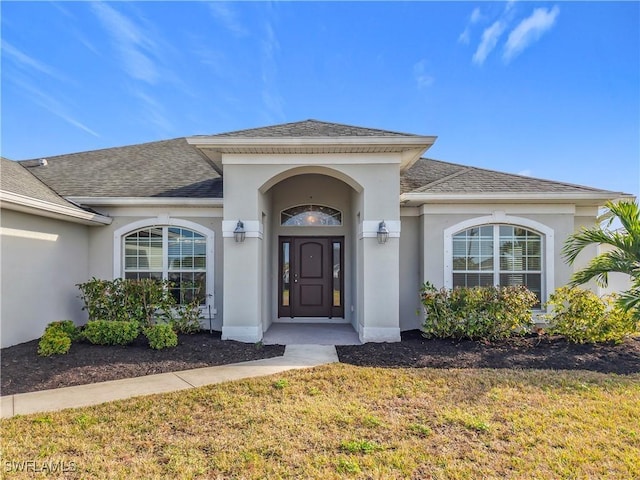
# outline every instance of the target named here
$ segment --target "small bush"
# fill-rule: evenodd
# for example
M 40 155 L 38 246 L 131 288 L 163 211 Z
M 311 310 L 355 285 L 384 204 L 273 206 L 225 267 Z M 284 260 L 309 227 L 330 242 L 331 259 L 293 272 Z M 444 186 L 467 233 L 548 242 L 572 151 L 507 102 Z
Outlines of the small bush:
M 561 287 L 552 294 L 546 305 L 552 311 L 544 317 L 550 324 L 549 333 L 563 335 L 568 341 L 576 343 L 593 343 L 609 341 L 620 342 L 626 337 L 637 332 L 639 325 L 635 320 L 632 312 L 625 312 L 616 302 L 615 296 L 599 297 L 591 291 L 578 288 Z
M 71 320 L 63 320 L 49 323 L 47 328 L 54 328 L 62 330 L 66 334 L 68 335 L 72 342 L 78 340 L 80 337 L 80 331 Z
M 102 280 L 94 278 L 88 282 L 77 284 L 81 292 L 80 297 L 84 303 L 83 310 L 87 310 L 90 321 L 99 320 L 117 321 L 123 317 L 138 322 L 142 325 L 151 325 L 154 319 L 166 317 L 176 303 L 171 291 L 173 284 L 167 281 L 162 281 L 151 279 L 144 279 L 136 280 L 117 278 L 113 280 Z
M 50 356 L 56 354 L 65 354 L 69 351 L 72 341 L 68 334 L 59 327 L 50 327 L 49 325 L 46 329 L 38 344 L 38 355 L 43 356 Z
M 438 290 L 427 282 L 421 290 L 421 300 L 425 310 L 426 318 L 423 324 L 423 334 L 428 337 L 464 339 L 463 338 L 491 341 L 506 338 L 512 335 L 528 333 L 533 325 L 531 309 L 537 304 L 538 298 L 523 286 L 499 287 L 484 287 L 445 289 Z
M 197 299 L 192 302 L 187 304 L 177 306 L 173 315 L 170 321 L 170 324 L 176 333 L 181 334 L 191 334 L 199 332 L 201 328 L 200 323 L 200 316 L 201 316 L 199 299 Z
M 126 345 L 131 343 L 136 339 L 139 334 L 139 324 L 134 321 L 118 321 L 94 320 L 87 323 L 82 333 L 83 335 L 90 343 L 100 345 Z
M 149 346 L 153 349 L 161 349 L 178 346 L 178 338 L 172 326 L 168 324 L 157 324 L 144 328 L 144 334 L 148 340 Z

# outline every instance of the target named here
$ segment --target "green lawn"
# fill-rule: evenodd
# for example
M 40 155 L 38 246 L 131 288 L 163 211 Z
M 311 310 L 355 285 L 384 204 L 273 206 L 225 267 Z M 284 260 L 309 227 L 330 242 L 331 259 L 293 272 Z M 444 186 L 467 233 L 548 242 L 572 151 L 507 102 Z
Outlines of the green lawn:
M 584 372 L 490 370 L 378 369 L 336 364 L 308 370 L 294 371 L 280 375 L 54 413 L 17 417 L 2 421 L 2 471 L 5 478 L 62 478 L 51 473 L 17 472 L 13 462 L 33 461 L 39 469 L 43 465 L 66 466 L 66 478 L 381 478 L 449 479 L 486 478 L 545 478 L 623 479 L 640 478 L 640 374 L 628 377 Z

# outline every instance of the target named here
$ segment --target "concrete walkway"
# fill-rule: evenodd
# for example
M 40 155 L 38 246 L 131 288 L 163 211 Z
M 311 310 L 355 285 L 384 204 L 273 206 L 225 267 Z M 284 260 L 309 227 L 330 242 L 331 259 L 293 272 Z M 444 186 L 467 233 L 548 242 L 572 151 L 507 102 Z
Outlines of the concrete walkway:
M 264 334 L 262 342 L 266 345 L 312 344 L 315 345 L 361 345 L 358 335 L 351 324 L 323 323 L 273 323 Z
M 227 365 L 201 368 L 98 383 L 5 396 L 0 397 L 0 418 L 7 418 L 17 415 L 60 410 L 68 408 L 82 407 L 144 395 L 170 392 L 241 379 L 269 375 L 289 370 L 311 367 L 339 361 L 335 347 L 331 345 L 298 345 L 287 345 L 283 356 L 272 358 Z

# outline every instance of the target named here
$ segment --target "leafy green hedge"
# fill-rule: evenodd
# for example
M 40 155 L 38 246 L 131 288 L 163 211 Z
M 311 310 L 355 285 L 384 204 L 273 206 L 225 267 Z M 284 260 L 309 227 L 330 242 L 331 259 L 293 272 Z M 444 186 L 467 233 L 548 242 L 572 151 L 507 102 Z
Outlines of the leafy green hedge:
M 639 333 L 640 323 L 632 311 L 624 311 L 616 300 L 615 296 L 599 297 L 591 291 L 573 287 L 562 287 L 554 291 L 546 305 L 551 312 L 543 317 L 550 323 L 549 333 L 563 335 L 568 341 L 576 343 L 593 343 L 609 341 L 620 342 L 626 337 L 635 333 Z
M 138 322 L 134 321 L 120 321 L 94 320 L 87 323 L 82 333 L 84 338 L 91 343 L 99 345 L 126 345 L 132 343 L 138 336 L 140 332 L 140 327 Z
M 476 287 L 472 288 L 460 287 L 452 290 L 443 288 L 439 290 L 427 282 L 422 288 L 420 294 L 426 316 L 422 329 L 424 335 L 429 338 L 477 339 L 491 341 L 529 332 L 533 324 L 531 309 L 538 301 L 535 295 L 524 287 Z
M 94 278 L 88 282 L 77 285 L 81 291 L 80 297 L 84 303 L 83 309 L 88 312 L 90 321 L 97 320 L 118 321 L 124 319 L 137 322 L 142 326 L 150 326 L 156 323 L 170 323 L 177 333 L 194 333 L 200 330 L 199 319 L 200 315 L 199 302 L 197 298 L 188 304 L 178 305 L 171 291 L 175 289 L 171 282 L 150 279 L 132 280 L 127 279 L 103 280 Z
M 68 320 L 63 320 L 49 323 L 45 331 L 38 344 L 38 355 L 43 356 L 50 356 L 56 354 L 66 354 L 70 349 L 73 340 L 77 340 L 79 336 L 79 331 L 72 321 Z
M 81 297 L 85 305 L 83 309 L 88 311 L 89 320 L 99 320 L 118 321 L 126 318 L 132 321 L 136 321 L 143 325 L 151 325 L 155 317 L 167 315 L 175 304 L 175 300 L 171 294 L 169 282 L 150 279 L 132 280 L 118 278 L 114 280 L 102 280 L 93 278 L 91 281 L 77 285 L 82 292 Z
M 157 324 L 144 328 L 144 334 L 148 340 L 149 346 L 153 349 L 163 349 L 169 347 L 175 347 L 178 343 L 178 338 L 171 325 L 165 324 Z

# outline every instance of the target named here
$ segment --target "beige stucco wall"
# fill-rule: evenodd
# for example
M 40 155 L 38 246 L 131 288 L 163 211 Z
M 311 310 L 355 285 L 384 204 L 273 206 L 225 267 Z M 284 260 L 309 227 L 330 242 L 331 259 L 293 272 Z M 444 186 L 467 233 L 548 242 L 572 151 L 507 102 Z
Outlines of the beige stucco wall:
M 571 207 L 556 208 L 549 205 L 511 205 L 479 205 L 434 206 L 428 206 L 422 216 L 422 226 L 424 238 L 424 258 L 423 281 L 428 281 L 441 288 L 445 283 L 444 248 L 444 230 L 466 220 L 490 216 L 497 212 L 502 212 L 511 223 L 518 224 L 518 218 L 528 219 L 540 223 L 553 230 L 553 243 L 554 257 L 551 263 L 553 270 L 553 288 L 564 284 L 568 281 L 573 270 L 562 258 L 561 252 L 564 241 L 569 234 L 573 232 L 574 224 L 574 215 Z M 546 295 L 550 293 L 546 287 Z M 466 209 L 470 213 L 464 213 Z
M 3 209 L 1 215 L 2 233 L 0 237 L 1 247 L 1 325 L 0 334 L 2 347 L 8 346 L 39 338 L 49 322 L 69 319 L 80 325 L 86 321 L 86 314 L 81 310 L 83 305 L 78 298 L 79 291 L 75 285 L 88 279 L 88 230 L 94 228 L 67 222 Z
M 95 207 L 101 213 L 112 217 L 113 221 L 110 225 L 98 228 L 94 228 L 89 231 L 89 265 L 88 272 L 89 278 L 114 279 L 114 233 L 118 230 L 139 221 L 153 221 L 158 225 L 167 225 L 170 220 L 185 220 L 204 227 L 214 231 L 214 260 L 213 273 L 214 281 L 212 311 L 212 325 L 215 330 L 220 330 L 222 325 L 223 291 L 223 254 L 221 228 L 222 218 L 221 208 L 209 208 L 201 207 L 187 208 L 143 207 Z M 209 328 L 208 311 L 203 311 L 204 319 L 202 323 L 203 328 Z
M 417 216 L 410 216 L 406 215 L 401 216 L 402 230 L 400 241 L 399 290 L 399 305 L 400 327 L 402 331 L 420 328 L 422 321 L 422 312 L 419 297 L 419 291 L 421 284 L 421 261 L 422 255 L 421 240 L 421 219 Z
M 348 185 L 338 190 L 351 193 L 351 206 L 344 213 L 351 212 L 351 222 L 345 231 L 357 237 L 351 251 L 356 262 L 355 277 L 348 286 L 350 292 L 358 291 L 357 298 L 350 298 L 353 309 L 351 318 L 362 339 L 383 339 L 399 338 L 398 302 L 399 204 L 399 174 L 400 154 L 387 154 L 223 155 L 225 182 L 224 217 L 223 227 L 225 255 L 224 280 L 226 295 L 223 337 L 246 341 L 259 341 L 264 330 L 273 320 L 276 274 L 273 258 L 265 259 L 265 251 L 274 253 L 274 245 L 265 246 L 265 242 L 274 242 L 278 233 L 274 229 L 267 238 L 267 226 L 263 225 L 264 218 L 269 218 L 273 229 L 279 212 L 276 208 L 278 185 L 290 178 L 305 182 L 305 175 L 317 174 L 336 179 L 330 188 L 336 189 L 339 182 Z M 383 218 L 395 231 L 386 246 L 380 246 L 370 231 Z M 246 241 L 236 245 L 232 236 L 233 226 L 240 218 L 248 227 Z M 263 297 L 265 291 L 271 292 L 270 304 Z M 270 200 L 266 196 L 273 190 L 274 197 Z M 298 184 L 293 179 L 290 187 Z M 270 265 L 270 272 L 264 265 Z

